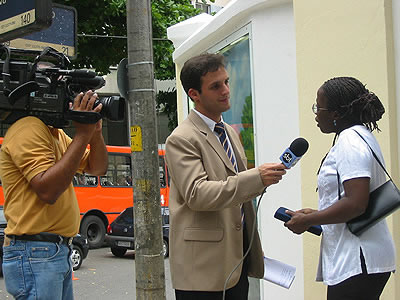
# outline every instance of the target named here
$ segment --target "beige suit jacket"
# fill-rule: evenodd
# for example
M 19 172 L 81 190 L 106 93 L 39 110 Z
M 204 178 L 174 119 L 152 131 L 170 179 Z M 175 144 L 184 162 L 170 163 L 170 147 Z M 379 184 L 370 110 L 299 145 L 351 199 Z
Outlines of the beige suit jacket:
M 205 123 L 193 110 L 186 120 L 179 125 L 168 138 L 166 144 L 166 156 L 167 164 L 171 178 L 171 184 L 169 200 L 170 216 L 170 264 L 173 287 L 178 290 L 207 291 L 222 291 L 226 280 L 230 273 L 243 257 L 243 228 L 241 220 L 240 203 L 244 204 L 247 235 L 250 239 L 255 217 L 255 211 L 251 200 L 262 193 L 264 187 L 258 169 L 246 170 L 247 159 L 237 134 L 230 125 L 226 125 L 226 130 L 234 150 L 239 170 L 237 175 L 221 144 Z M 248 275 L 253 277 L 262 278 L 264 273 L 262 249 L 257 229 L 248 259 L 249 264 Z M 226 288 L 232 287 L 239 281 L 242 265 L 233 273 Z

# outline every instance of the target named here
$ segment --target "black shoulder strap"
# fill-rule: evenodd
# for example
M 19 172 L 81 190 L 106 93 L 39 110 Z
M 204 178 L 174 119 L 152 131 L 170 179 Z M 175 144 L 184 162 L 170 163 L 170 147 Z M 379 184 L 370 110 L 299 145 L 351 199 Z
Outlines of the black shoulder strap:
M 379 159 L 373 150 L 361 134 L 357 131 L 353 129 L 367 145 L 370 149 L 374 157 L 382 168 L 386 174 L 390 179 L 392 182 L 392 178 L 391 177 Z M 341 198 L 340 193 L 340 181 L 339 174 L 337 171 L 338 189 L 338 199 L 340 199 Z
M 353 129 L 364 141 L 367 144 L 371 151 L 374 157 L 382 168 L 386 174 L 390 179 L 391 180 L 392 180 L 391 176 L 389 174 L 386 170 L 385 168 L 373 150 L 364 138 L 360 133 Z

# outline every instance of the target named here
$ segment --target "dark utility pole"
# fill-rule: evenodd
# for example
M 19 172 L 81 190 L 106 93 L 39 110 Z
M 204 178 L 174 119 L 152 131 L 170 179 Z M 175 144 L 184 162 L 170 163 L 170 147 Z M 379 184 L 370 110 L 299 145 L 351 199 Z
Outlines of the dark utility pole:
M 164 258 L 162 252 L 162 235 L 158 151 L 155 97 L 152 38 L 151 11 L 151 0 L 127 0 L 127 27 L 128 49 L 128 65 L 129 107 L 132 169 L 134 196 L 134 219 L 135 245 L 136 251 L 135 255 L 136 277 L 136 299 L 151 300 L 160 300 L 165 299 L 165 285 Z

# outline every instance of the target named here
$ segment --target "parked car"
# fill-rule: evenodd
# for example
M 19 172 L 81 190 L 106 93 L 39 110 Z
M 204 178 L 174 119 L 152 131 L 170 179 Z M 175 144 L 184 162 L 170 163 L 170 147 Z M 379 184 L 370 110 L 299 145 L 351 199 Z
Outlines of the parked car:
M 83 260 L 87 257 L 89 249 L 89 244 L 87 239 L 79 234 L 73 238 L 72 242 L 73 248 L 71 256 L 73 268 L 74 271 L 79 269 L 82 264 Z M 3 256 L 3 250 L 2 246 L 4 242 L 4 229 L 6 228 L 7 224 L 4 214 L 3 206 L 0 206 L 0 277 L 3 276 L 2 268 Z
M 106 235 L 105 240 L 110 247 L 113 254 L 118 257 L 123 257 L 128 250 L 135 250 L 134 226 L 133 211 L 133 207 L 129 207 L 122 212 L 112 223 L 108 226 Z M 161 207 L 162 222 L 163 244 L 163 253 L 164 257 L 168 257 L 169 253 L 169 207 Z
M 89 251 L 89 243 L 87 238 L 79 234 L 78 234 L 73 238 L 72 243 L 72 250 L 71 257 L 73 269 L 75 271 L 79 269 L 80 268 L 83 261 L 87 256 Z

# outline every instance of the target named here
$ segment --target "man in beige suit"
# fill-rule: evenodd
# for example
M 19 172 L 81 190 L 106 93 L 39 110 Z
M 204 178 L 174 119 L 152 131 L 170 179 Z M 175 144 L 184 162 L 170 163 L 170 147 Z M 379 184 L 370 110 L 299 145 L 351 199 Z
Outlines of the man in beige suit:
M 225 282 L 248 248 L 255 219 L 255 211 L 251 200 L 262 193 L 265 188 L 280 181 L 285 172 L 285 165 L 278 163 L 264 164 L 256 168 L 246 170 L 247 159 L 237 134 L 232 127 L 223 122 L 222 113 L 230 109 L 229 78 L 224 66 L 223 56 L 216 54 L 204 54 L 188 59 L 181 72 L 181 79 L 184 89 L 195 105 L 195 109 L 191 111 L 188 117 L 175 129 L 166 141 L 166 156 L 171 182 L 169 206 L 170 210 L 170 259 L 172 282 L 177 300 L 184 299 L 222 299 Z M 264 273 L 262 249 L 258 233 L 256 232 L 247 258 L 233 273 L 226 285 L 226 300 L 248 299 L 248 276 L 262 278 Z M 223 132 L 213 132 L 220 126 Z

